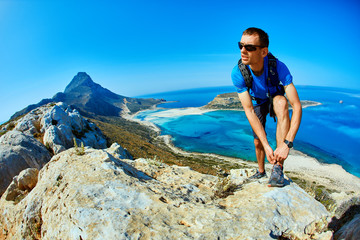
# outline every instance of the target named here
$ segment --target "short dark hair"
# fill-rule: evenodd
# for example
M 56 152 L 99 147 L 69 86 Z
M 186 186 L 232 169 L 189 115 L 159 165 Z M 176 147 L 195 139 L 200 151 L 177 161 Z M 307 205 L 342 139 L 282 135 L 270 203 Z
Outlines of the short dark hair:
M 269 37 L 267 33 L 261 29 L 253 27 L 246 29 L 243 33 L 243 35 L 250 35 L 257 34 L 259 37 L 260 42 L 261 46 L 268 47 L 269 45 Z

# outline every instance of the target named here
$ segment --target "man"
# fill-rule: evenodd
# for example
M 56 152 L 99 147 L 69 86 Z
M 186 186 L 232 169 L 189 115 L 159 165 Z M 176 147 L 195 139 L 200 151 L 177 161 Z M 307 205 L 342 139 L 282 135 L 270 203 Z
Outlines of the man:
M 276 59 L 276 69 L 278 76 L 279 83 L 276 87 L 283 85 L 284 92 L 273 91 L 274 87 L 270 83 L 268 77 L 270 75 L 269 68 L 269 58 L 268 53 L 269 39 L 267 33 L 260 29 L 256 28 L 249 28 L 243 32 L 239 46 L 241 50 L 241 61 L 250 72 L 253 79 L 251 87 L 248 89 L 244 77 L 239 68 L 240 64 L 234 67 L 231 77 L 234 84 L 248 120 L 253 130 L 256 156 L 259 168 L 254 176 L 250 177 L 256 179 L 266 177 L 264 165 L 265 155 L 269 162 L 274 165 L 269 182 L 269 186 L 273 186 L 280 187 L 284 186 L 283 165 L 285 160 L 288 156 L 290 148 L 293 146 L 293 142 L 301 122 L 302 108 L 297 91 L 292 82 L 292 77 L 286 65 L 280 61 Z M 266 117 L 270 110 L 271 104 L 277 119 L 276 140 L 277 146 L 274 152 L 268 142 L 265 130 Z M 288 100 L 293 109 L 292 118 L 290 119 L 288 107 Z M 283 96 L 285 92 L 287 99 Z

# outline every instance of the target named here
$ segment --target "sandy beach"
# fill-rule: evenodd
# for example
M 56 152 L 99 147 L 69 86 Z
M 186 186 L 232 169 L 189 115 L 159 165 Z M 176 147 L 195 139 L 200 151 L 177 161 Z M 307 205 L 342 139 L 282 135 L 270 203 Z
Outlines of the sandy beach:
M 338 202 L 338 204 L 354 196 L 360 196 L 360 179 L 344 170 L 341 165 L 333 164 L 329 164 L 321 163 L 314 158 L 307 155 L 297 150 L 291 149 L 290 153 L 284 164 L 284 171 L 290 175 L 299 177 L 313 183 L 313 184 L 325 186 L 325 187 L 334 191 L 331 195 L 332 198 Z M 186 156 L 190 156 L 194 155 L 201 156 L 210 156 L 219 159 L 219 161 L 226 161 L 232 163 L 240 163 L 246 167 L 253 168 L 257 168 L 257 163 L 237 158 L 222 156 L 214 154 L 188 152 L 174 146 L 169 135 L 159 135 L 158 138 L 162 140 L 173 152 Z M 190 115 L 203 114 L 207 112 L 220 110 L 218 109 L 207 109 L 192 107 L 190 108 L 170 109 L 157 113 L 157 116 L 166 117 L 174 117 L 186 115 Z M 162 131 L 154 124 L 150 122 L 137 119 L 134 118 L 138 114 L 124 116 L 127 120 L 135 121 L 154 130 L 159 133 Z M 267 173 L 271 172 L 272 165 L 267 162 L 266 167 Z

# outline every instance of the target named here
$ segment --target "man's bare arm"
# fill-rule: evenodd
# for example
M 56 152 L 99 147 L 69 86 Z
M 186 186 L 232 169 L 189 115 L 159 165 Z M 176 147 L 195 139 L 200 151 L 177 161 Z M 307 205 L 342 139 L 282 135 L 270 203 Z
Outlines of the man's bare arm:
M 293 109 L 293 112 L 288 133 L 286 134 L 285 139 L 291 142 L 294 140 L 300 125 L 302 114 L 302 108 L 298 95 L 297 91 L 294 85 L 292 83 L 286 86 L 285 85 L 285 89 L 286 95 Z M 274 152 L 276 160 L 281 163 L 288 157 L 289 149 L 287 145 L 284 142 L 280 144 Z
M 294 85 L 292 83 L 288 85 L 285 88 L 286 95 L 293 110 L 292 116 L 290 124 L 290 128 L 288 134 L 287 134 L 285 139 L 292 142 L 294 140 L 298 130 L 300 126 L 302 115 L 302 106 L 296 89 Z

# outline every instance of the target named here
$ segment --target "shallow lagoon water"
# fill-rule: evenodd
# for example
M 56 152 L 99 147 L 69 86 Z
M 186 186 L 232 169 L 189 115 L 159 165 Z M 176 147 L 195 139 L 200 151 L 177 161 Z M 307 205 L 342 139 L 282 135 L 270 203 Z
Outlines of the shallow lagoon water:
M 137 118 L 153 122 L 162 130 L 162 134 L 171 135 L 173 141 L 176 146 L 188 151 L 220 154 L 220 155 L 236 157 L 252 161 L 256 161 L 254 150 L 252 132 L 244 112 L 240 111 L 228 111 L 222 110 L 189 115 L 193 110 L 177 109 L 170 109 L 176 107 L 197 107 L 205 105 L 220 93 L 235 91 L 233 87 L 225 87 L 221 88 L 208 88 L 158 94 L 151 97 L 160 97 L 170 100 L 179 100 L 175 103 L 164 104 L 160 106 L 168 108 L 141 112 Z M 308 87 L 298 87 L 300 99 L 320 102 L 322 105 L 304 108 L 302 122 L 294 143 L 294 148 L 317 159 L 321 162 L 338 164 L 351 173 L 360 177 L 360 162 L 357 149 L 360 145 L 360 91 L 356 90 L 340 89 L 321 87 Z M 268 117 L 266 129 L 270 145 L 275 148 L 275 136 L 276 124 L 272 118 Z M 190 101 L 196 97 L 196 101 Z

